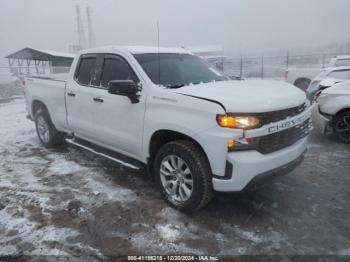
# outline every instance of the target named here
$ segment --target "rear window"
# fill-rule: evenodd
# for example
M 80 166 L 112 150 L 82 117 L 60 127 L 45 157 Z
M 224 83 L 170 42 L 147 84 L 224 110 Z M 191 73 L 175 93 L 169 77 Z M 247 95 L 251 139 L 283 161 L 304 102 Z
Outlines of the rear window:
M 90 85 L 94 79 L 96 74 L 95 73 L 96 57 L 87 57 L 81 59 L 79 69 L 76 77 L 79 83 L 86 85 Z

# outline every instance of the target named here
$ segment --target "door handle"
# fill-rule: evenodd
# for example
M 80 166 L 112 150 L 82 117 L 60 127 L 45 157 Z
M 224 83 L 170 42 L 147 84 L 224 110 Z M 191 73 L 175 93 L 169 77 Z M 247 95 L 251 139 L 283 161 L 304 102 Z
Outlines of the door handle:
M 68 91 L 67 95 L 73 97 L 77 96 L 76 95 L 75 93 L 69 92 Z
M 105 101 L 103 99 L 99 97 L 96 97 L 92 99 L 96 102 L 97 102 L 101 103 Z

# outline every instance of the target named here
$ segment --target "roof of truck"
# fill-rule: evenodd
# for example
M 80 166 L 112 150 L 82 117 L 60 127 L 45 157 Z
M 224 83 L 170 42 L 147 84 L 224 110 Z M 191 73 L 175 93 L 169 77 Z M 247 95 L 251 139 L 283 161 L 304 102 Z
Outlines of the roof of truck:
M 168 47 L 164 47 L 150 46 L 103 46 L 105 47 L 101 47 L 85 50 L 84 49 L 81 53 L 102 52 L 111 51 L 109 52 L 118 51 L 124 51 L 129 52 L 133 54 L 155 53 L 181 53 L 190 54 L 190 52 L 189 51 L 184 49 L 185 48 Z

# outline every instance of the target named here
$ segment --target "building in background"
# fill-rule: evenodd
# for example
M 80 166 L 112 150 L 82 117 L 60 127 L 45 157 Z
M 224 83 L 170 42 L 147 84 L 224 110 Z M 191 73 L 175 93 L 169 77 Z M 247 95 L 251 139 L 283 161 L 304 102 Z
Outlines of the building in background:
M 69 70 L 74 58 L 74 54 L 68 53 L 64 53 L 55 51 L 45 50 L 30 48 L 25 48 L 23 49 L 4 57 L 8 59 L 9 67 L 11 72 L 17 75 L 28 74 L 44 74 L 48 72 L 57 74 L 58 73 L 67 73 Z

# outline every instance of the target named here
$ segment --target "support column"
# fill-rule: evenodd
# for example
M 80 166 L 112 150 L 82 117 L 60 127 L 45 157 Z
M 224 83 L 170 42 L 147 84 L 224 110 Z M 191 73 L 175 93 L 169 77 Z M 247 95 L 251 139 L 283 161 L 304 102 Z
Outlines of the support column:
M 27 75 L 31 74 L 30 73 L 30 68 L 31 60 L 27 59 L 26 61 L 27 69 Z

